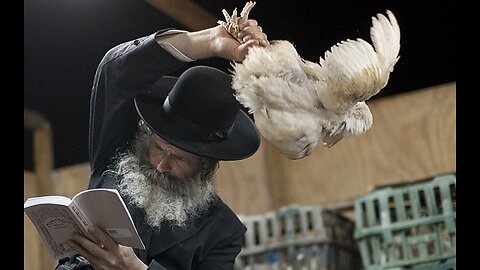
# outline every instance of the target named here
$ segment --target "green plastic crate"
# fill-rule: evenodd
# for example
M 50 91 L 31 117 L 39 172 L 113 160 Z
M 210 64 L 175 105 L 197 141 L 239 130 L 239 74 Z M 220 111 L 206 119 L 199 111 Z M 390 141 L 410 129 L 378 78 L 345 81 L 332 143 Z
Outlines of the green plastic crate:
M 430 180 L 399 187 L 387 187 L 376 190 L 371 193 L 357 199 L 354 206 L 356 227 L 354 237 L 360 250 L 363 267 L 367 270 L 400 269 L 423 267 L 417 269 L 451 269 L 447 263 L 452 263 L 451 259 L 456 257 L 456 176 L 451 174 L 437 176 Z
M 412 268 L 409 268 L 409 270 L 456 270 L 456 258 L 450 258 L 452 259 L 448 259 L 446 262 L 432 263 L 424 265 L 416 266 Z

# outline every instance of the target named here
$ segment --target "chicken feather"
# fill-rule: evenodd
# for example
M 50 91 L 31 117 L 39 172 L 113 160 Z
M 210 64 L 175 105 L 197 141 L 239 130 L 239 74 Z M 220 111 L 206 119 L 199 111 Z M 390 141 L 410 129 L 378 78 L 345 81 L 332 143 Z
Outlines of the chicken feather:
M 369 31 L 373 46 L 361 38 L 338 42 L 320 57 L 318 63 L 303 59 L 296 50 L 293 44 L 285 40 L 274 40 L 269 47 L 257 46 L 250 48 L 244 62 L 232 62 L 232 84 L 237 100 L 252 113 L 256 125 L 262 135 L 268 140 L 283 154 L 292 159 L 301 159 L 311 154 L 317 146 L 330 147 L 345 137 L 360 135 L 368 131 L 374 121 L 366 101 L 376 94 L 387 85 L 390 74 L 399 59 L 400 43 L 400 30 L 396 19 L 392 12 L 387 10 L 387 16 L 379 14 L 372 18 L 372 26 Z M 235 24 L 246 19 L 236 16 L 236 9 L 230 18 L 224 9 L 226 22 L 218 21 L 229 31 L 239 31 Z M 248 15 L 255 3 L 248 2 L 242 12 Z

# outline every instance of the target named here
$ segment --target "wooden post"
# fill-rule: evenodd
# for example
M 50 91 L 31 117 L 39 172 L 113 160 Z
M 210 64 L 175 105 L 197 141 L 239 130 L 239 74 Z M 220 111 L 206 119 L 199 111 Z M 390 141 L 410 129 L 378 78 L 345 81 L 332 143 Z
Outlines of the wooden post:
M 52 182 L 53 160 L 53 151 L 51 129 L 49 122 L 40 114 L 32 110 L 24 109 L 24 129 L 32 130 L 33 134 L 33 163 L 34 167 L 33 174 L 34 181 L 28 182 L 35 185 L 28 188 L 34 190 L 34 196 L 46 195 L 53 192 Z M 39 256 L 39 269 L 53 269 L 55 266 L 43 242 L 37 240 L 38 248 L 38 253 L 33 253 Z

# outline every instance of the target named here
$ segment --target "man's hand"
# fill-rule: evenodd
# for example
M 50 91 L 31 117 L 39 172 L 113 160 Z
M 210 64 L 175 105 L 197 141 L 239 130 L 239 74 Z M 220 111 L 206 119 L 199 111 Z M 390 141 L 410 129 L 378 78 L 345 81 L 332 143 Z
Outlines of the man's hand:
M 250 47 L 257 46 L 261 46 L 265 47 L 270 45 L 267 36 L 259 25 L 257 21 L 253 19 L 249 19 L 240 24 L 237 37 L 233 37 L 223 26 L 219 25 L 211 29 L 212 41 L 212 49 L 216 54 L 218 56 L 230 60 L 240 62 L 244 60 Z
M 241 62 L 245 59 L 249 49 L 254 46 L 261 46 L 266 47 L 270 45 L 266 35 L 256 20 L 248 18 L 250 11 L 256 3 L 249 1 L 245 6 L 240 15 L 238 17 L 235 9 L 231 16 L 224 10 L 223 11 L 226 21 L 218 21 L 219 25 L 213 27 L 198 31 L 175 34 L 157 37 L 157 42 L 162 43 L 168 43 L 174 47 L 183 54 L 192 59 L 204 59 L 212 57 L 219 57 L 237 62 Z
M 148 268 L 135 254 L 132 248 L 123 246 L 116 243 L 109 235 L 98 228 L 93 226 L 88 228 L 89 232 L 97 239 L 98 244 L 89 240 L 89 239 L 77 233 L 74 233 L 68 243 L 74 250 L 87 259 L 96 270 L 105 270 L 109 269 L 124 270 L 144 270 Z

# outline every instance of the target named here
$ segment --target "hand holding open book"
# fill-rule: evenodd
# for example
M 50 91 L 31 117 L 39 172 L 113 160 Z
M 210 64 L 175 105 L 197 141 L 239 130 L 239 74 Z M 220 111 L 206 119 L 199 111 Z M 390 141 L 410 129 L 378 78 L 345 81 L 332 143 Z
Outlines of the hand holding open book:
M 120 196 L 117 190 L 113 189 L 91 189 L 80 192 L 71 199 L 64 196 L 47 196 L 35 197 L 27 199 L 24 205 L 24 210 L 36 228 L 47 247 L 50 254 L 55 260 L 76 254 L 77 253 L 66 244 L 73 232 L 77 232 L 94 241 L 94 239 L 87 230 L 87 227 L 91 225 L 97 226 L 106 232 L 119 244 L 135 248 L 146 249 L 136 229 L 126 206 Z

